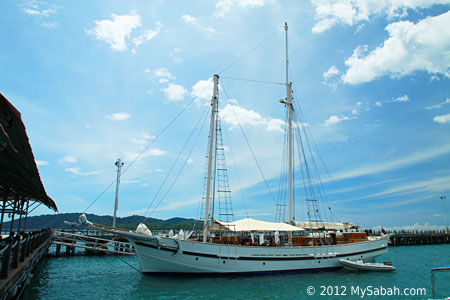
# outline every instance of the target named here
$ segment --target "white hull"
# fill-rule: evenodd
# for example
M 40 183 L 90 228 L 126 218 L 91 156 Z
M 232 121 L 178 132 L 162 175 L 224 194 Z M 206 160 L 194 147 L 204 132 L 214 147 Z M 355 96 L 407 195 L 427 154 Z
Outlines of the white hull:
M 340 262 L 344 267 L 345 268 L 352 271 L 393 271 L 397 269 L 391 265 L 386 265 L 378 263 L 365 263 L 359 260 L 358 261 L 354 261 L 342 259 L 341 258 Z
M 338 260 L 343 259 L 357 260 L 355 259 L 370 260 L 387 252 L 387 238 L 383 237 L 368 241 L 350 244 L 315 247 L 277 247 L 224 245 L 189 241 L 182 241 L 171 238 L 147 236 L 133 233 L 125 233 L 124 236 L 129 239 L 134 247 L 143 273 L 245 273 L 276 272 L 288 272 L 333 269 L 342 267 Z

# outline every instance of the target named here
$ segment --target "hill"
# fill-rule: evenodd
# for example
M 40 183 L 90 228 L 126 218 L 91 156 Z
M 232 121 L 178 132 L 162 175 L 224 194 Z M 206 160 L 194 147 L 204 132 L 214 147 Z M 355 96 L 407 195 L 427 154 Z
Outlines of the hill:
M 76 221 L 81 213 L 63 213 L 59 214 L 51 214 L 36 216 L 30 216 L 27 220 L 27 230 L 34 229 L 52 228 L 57 229 L 70 229 L 72 225 L 65 224 L 64 221 L 72 222 Z M 148 218 L 145 222 L 146 225 L 150 230 L 175 229 L 193 230 L 196 220 L 176 217 L 164 220 L 153 218 Z M 130 229 L 136 229 L 137 225 L 146 218 L 142 216 L 134 215 L 133 216 L 123 217 L 117 217 L 116 222 L 116 227 Z M 112 225 L 113 217 L 108 215 L 102 216 L 91 214 L 86 214 L 88 220 L 94 223 L 108 225 Z M 6 222 L 2 225 L 4 229 L 10 228 L 12 222 Z M 13 225 L 13 229 L 17 230 L 18 222 L 16 219 Z

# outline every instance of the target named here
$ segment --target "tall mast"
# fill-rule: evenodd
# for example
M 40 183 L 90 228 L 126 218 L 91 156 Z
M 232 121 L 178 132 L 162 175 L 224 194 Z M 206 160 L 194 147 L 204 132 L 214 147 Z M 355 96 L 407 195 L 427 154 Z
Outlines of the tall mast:
M 293 109 L 291 87 L 292 89 L 292 84 L 289 80 L 289 70 L 288 47 L 288 26 L 285 22 L 285 30 L 286 52 L 286 104 L 288 108 L 288 157 L 288 177 L 289 185 L 288 183 L 289 191 L 289 223 L 292 224 L 293 220 L 293 154 L 292 131 L 292 115 Z M 289 245 L 292 245 L 292 231 L 289 234 Z
M 118 198 L 120 182 L 121 172 L 121 167 L 122 167 L 124 163 L 122 163 L 120 158 L 116 161 L 115 165 L 117 166 L 117 173 L 116 186 L 115 201 L 114 212 L 113 221 L 113 225 L 111 226 L 115 227 L 116 225 L 116 215 L 118 207 Z
M 440 198 L 443 202 L 444 215 L 445 219 L 445 233 L 448 234 L 449 232 L 449 230 L 447 224 L 447 217 L 445 203 L 446 196 L 441 196 Z
M 207 240 L 209 233 L 209 203 L 210 197 L 211 179 L 213 160 L 213 151 L 215 139 L 215 121 L 217 109 L 218 101 L 218 96 L 217 98 L 218 90 L 218 83 L 219 75 L 215 74 L 214 77 L 214 83 L 213 94 L 211 102 L 212 110 L 211 115 L 209 144 L 208 161 L 207 182 L 205 200 L 204 230 L 203 242 L 207 242 Z

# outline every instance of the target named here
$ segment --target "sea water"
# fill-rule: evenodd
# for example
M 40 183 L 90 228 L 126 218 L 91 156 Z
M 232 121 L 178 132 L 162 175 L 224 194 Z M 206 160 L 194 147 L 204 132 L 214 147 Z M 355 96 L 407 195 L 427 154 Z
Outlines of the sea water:
M 80 255 L 69 257 L 47 257 L 38 267 L 24 295 L 24 299 L 168 299 L 432 299 L 430 271 L 434 267 L 450 265 L 450 244 L 437 245 L 390 247 L 388 253 L 377 258 L 376 262 L 391 261 L 397 270 L 393 272 L 355 272 L 343 270 L 308 273 L 247 276 L 239 275 L 205 276 L 184 276 L 150 275 L 141 274 L 130 266 L 139 267 L 137 257 L 118 257 L 109 255 L 96 257 Z M 436 292 L 438 297 L 442 298 L 450 296 L 450 271 L 436 273 Z

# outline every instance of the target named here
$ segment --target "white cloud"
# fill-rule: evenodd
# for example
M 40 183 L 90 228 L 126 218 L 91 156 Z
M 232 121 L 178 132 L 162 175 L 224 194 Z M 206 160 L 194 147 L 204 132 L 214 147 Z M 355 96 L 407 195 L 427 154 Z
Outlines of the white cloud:
M 424 161 L 438 157 L 450 153 L 450 144 L 445 145 L 441 145 L 434 148 L 424 149 L 419 152 L 406 155 L 399 159 L 388 161 L 384 161 L 380 163 L 374 163 L 359 167 L 354 168 L 350 171 L 339 173 L 334 176 L 334 180 L 340 180 L 376 174 L 382 172 L 384 172 L 399 169 L 416 164 L 420 163 Z
M 155 138 L 155 136 L 152 136 L 146 133 L 142 132 L 143 133 L 137 133 L 133 135 L 130 139 L 133 143 L 141 145 L 144 145 L 148 143 L 148 141 Z
M 195 161 L 191 158 L 190 158 L 186 161 L 187 164 L 191 164 Z
M 196 24 L 197 22 L 196 18 L 192 16 L 188 15 L 184 15 L 180 17 L 182 18 L 184 22 L 189 23 Z
M 130 38 L 129 37 L 133 30 L 140 26 L 141 26 L 141 18 L 138 14 L 128 15 L 120 15 L 112 14 L 112 20 L 95 20 L 96 27 L 90 30 L 86 30 L 86 33 L 93 36 L 99 40 L 103 40 L 109 44 L 110 44 L 111 48 L 118 51 L 126 51 L 128 48 L 126 42 L 126 38 Z
M 339 70 L 333 65 L 324 73 L 323 74 L 324 81 L 323 83 L 329 86 L 332 90 L 336 90 L 337 87 L 340 80 L 340 78 L 339 77 L 335 77 L 339 74 Z
M 203 101 L 201 100 L 208 100 L 207 104 L 212 99 L 213 91 L 214 84 L 212 78 L 207 79 L 209 80 L 200 80 L 196 83 L 194 85 L 192 88 L 191 95 L 193 97 L 197 97 L 196 102 L 199 103 Z
M 35 161 L 37 166 L 45 166 L 49 164 L 49 163 L 50 162 L 46 161 L 37 160 Z
M 168 80 L 172 80 L 176 79 L 169 71 L 168 69 L 163 67 L 163 68 L 156 69 L 152 71 L 152 75 L 156 78 L 158 78 L 160 83 L 166 83 L 170 81 Z M 150 70 L 146 68 L 146 72 L 150 72 Z
M 443 102 L 439 103 L 439 104 L 426 107 L 424 108 L 428 110 L 441 108 L 443 106 L 447 104 L 450 104 L 450 98 L 448 98 Z
M 131 184 L 140 183 L 140 181 L 138 180 L 121 180 L 121 182 L 119 183 L 124 184 Z
M 225 14 L 229 12 L 233 7 L 237 7 L 243 9 L 251 9 L 261 7 L 268 3 L 272 3 L 274 1 L 272 0 L 219 0 L 216 4 L 216 11 L 213 16 L 220 17 L 225 17 Z
M 163 150 L 157 149 L 151 149 L 147 152 L 149 156 L 161 156 L 166 154 L 168 152 Z
M 191 24 L 198 28 L 202 30 L 210 33 L 215 32 L 215 29 L 211 27 L 205 27 L 201 25 L 198 23 L 196 18 L 192 16 L 188 15 L 184 15 L 180 17 L 182 18 L 182 20 L 186 23 Z
M 48 4 L 44 1 L 39 1 L 31 0 L 22 5 L 22 10 L 27 14 L 35 16 L 46 17 L 56 14 L 57 10 L 56 6 L 52 6 L 47 8 L 42 7 L 47 5 Z
M 77 158 L 73 155 L 68 155 L 66 156 L 65 156 L 61 159 L 59 161 L 60 164 L 69 163 L 77 163 Z
M 375 228 L 380 231 L 382 227 L 386 230 L 395 231 L 414 231 L 418 232 L 429 231 L 440 231 L 445 229 L 445 225 L 431 225 L 428 223 L 426 223 L 422 225 L 418 223 L 417 223 L 413 225 L 399 226 L 387 227 L 383 227 L 380 225 Z M 443 216 L 439 214 L 434 214 L 432 215 L 438 217 Z
M 393 102 L 409 102 L 410 100 L 408 96 L 406 95 L 402 95 L 404 96 L 400 96 L 394 99 L 393 98 Z
M 450 123 L 450 114 L 446 114 L 446 115 L 437 116 L 432 119 L 436 122 L 443 124 Z
M 346 116 L 340 116 L 332 115 L 334 116 L 330 116 L 326 121 L 325 119 L 325 125 L 328 126 L 332 126 L 345 120 L 350 120 L 350 118 Z
M 137 158 L 142 159 L 151 156 L 162 156 L 167 154 L 167 151 L 155 148 L 156 149 L 151 149 L 144 152 L 144 153 L 126 152 L 124 154 L 124 161 L 128 162 L 133 161 Z
M 447 77 L 450 77 L 449 67 L 450 65 L 450 31 L 441 29 L 450 27 L 450 11 L 434 17 L 428 17 L 415 24 L 409 21 L 402 21 L 389 24 L 386 29 L 389 34 L 389 38 L 384 41 L 383 45 L 368 53 L 368 47 L 365 45 L 357 47 L 354 51 L 353 55 L 344 62 L 348 67 L 347 72 L 342 76 L 342 80 L 346 83 L 353 84 L 368 82 L 385 75 L 390 75 L 393 77 L 401 77 L 410 74 L 415 71 L 426 71 L 431 74 L 442 74 Z
M 447 189 L 450 176 L 441 176 L 433 178 L 429 179 L 422 179 L 418 181 L 414 182 L 409 182 L 404 184 L 396 185 L 387 188 L 379 192 L 361 197 L 358 199 L 370 199 L 380 197 L 384 197 L 390 195 L 397 195 L 395 196 L 413 194 L 411 193 L 425 192 L 429 194 L 435 194 L 444 192 Z
M 379 101 L 378 100 L 375 104 L 376 106 L 381 107 L 382 107 L 382 103 Z
M 187 92 L 187 91 L 183 86 L 171 83 L 169 83 L 169 85 L 165 88 L 162 89 L 162 90 L 166 95 L 169 100 L 174 101 L 179 101 L 184 100 L 185 95 Z
M 40 16 L 47 17 L 51 15 L 56 13 L 57 10 L 54 8 L 40 10 L 27 8 L 24 8 L 23 11 L 28 14 L 31 15 L 36 15 Z
M 79 167 L 68 167 L 70 168 L 65 168 L 65 172 L 66 171 L 75 175 L 87 176 L 92 175 L 98 174 L 101 172 L 95 171 L 85 172 L 81 172 Z
M 361 0 L 357 1 L 353 0 L 311 0 L 312 4 L 315 10 L 315 16 L 318 21 L 312 29 L 312 33 L 321 33 L 338 24 L 353 25 L 363 21 L 369 21 L 371 17 L 386 16 L 390 19 L 395 18 L 401 18 L 406 16 L 408 8 L 413 10 L 429 8 L 437 4 L 449 4 L 450 0 L 409 0 L 403 1 L 381 0 Z
M 247 126 L 256 127 L 261 126 L 265 127 L 269 131 L 275 131 L 284 132 L 283 128 L 285 124 L 283 120 L 267 117 L 269 118 L 264 118 L 258 113 L 252 110 L 248 110 L 238 105 L 228 104 L 219 112 L 222 120 L 233 127 L 243 126 Z
M 138 36 L 134 38 L 133 39 L 132 41 L 135 47 L 130 51 L 134 54 L 135 54 L 137 49 L 143 42 L 148 41 L 152 39 L 159 34 L 160 31 L 162 26 L 160 22 L 157 22 L 157 26 L 156 28 L 152 30 L 153 29 L 146 30 L 145 32 Z
M 171 51 L 170 51 L 169 55 L 174 63 L 178 63 L 182 62 L 182 59 L 177 55 L 182 51 L 181 49 L 176 47 L 177 48 L 175 48 Z
M 110 120 L 115 121 L 121 121 L 129 119 L 132 116 L 128 113 L 124 112 L 117 112 L 119 113 L 114 113 L 110 115 L 106 115 L 105 117 Z
M 324 74 L 323 72 L 323 77 L 325 81 L 328 81 L 330 78 L 335 76 L 339 74 L 339 71 L 336 66 L 332 65 Z
M 352 120 L 354 120 L 358 118 L 358 116 L 362 110 L 363 103 L 361 101 L 357 101 L 356 104 L 356 108 L 352 109 L 350 112 L 343 114 L 337 115 L 333 115 L 324 121 L 324 125 L 328 127 L 333 126 L 343 121 Z M 369 107 L 366 107 L 366 111 L 370 110 Z

